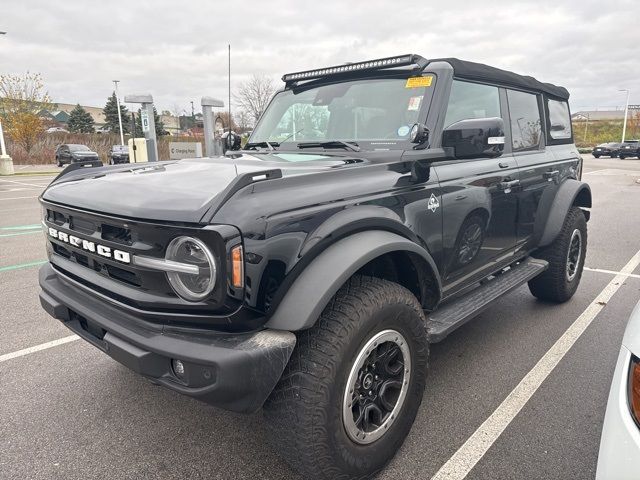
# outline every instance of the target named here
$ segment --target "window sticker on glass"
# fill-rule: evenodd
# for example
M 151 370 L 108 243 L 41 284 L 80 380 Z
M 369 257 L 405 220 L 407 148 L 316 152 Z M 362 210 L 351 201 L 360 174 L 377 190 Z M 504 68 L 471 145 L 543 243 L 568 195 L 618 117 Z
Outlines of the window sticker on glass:
M 405 125 L 398 128 L 397 133 L 399 137 L 404 137 L 408 135 L 410 131 L 410 127 Z
M 408 78 L 404 88 L 410 88 L 429 87 L 431 86 L 433 77 L 431 76 L 423 76 L 419 77 L 412 77 Z
M 419 110 L 421 102 L 422 97 L 420 96 L 409 97 L 409 101 L 407 109 L 409 111 L 415 111 Z

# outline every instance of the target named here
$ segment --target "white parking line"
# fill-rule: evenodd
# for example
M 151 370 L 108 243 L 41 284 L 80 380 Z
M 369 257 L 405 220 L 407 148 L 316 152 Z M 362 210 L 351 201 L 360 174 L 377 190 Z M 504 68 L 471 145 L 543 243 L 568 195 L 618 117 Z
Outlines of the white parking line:
M 68 343 L 79 339 L 80 337 L 76 335 L 73 335 L 65 337 L 59 339 L 34 346 L 6 354 L 0 356 L 0 363 L 19 357 L 20 357 L 43 350 Z
M 463 480 L 504 431 L 562 359 L 628 277 L 640 264 L 640 252 L 639 250 L 621 270 L 589 305 L 575 321 L 527 374 L 498 407 L 439 470 L 431 480 Z
M 613 275 L 623 275 L 627 277 L 638 278 L 640 278 L 640 275 L 631 273 L 626 273 L 615 271 L 603 269 L 584 267 L 584 270 L 588 271 L 601 273 Z
M 38 198 L 38 196 L 21 196 L 19 197 L 8 197 L 0 198 L 0 201 L 9 200 L 25 199 L 32 198 Z
M 588 175 L 598 173 L 609 169 L 600 169 L 598 170 L 586 172 L 585 171 L 584 175 Z
M 2 182 L 20 185 L 26 186 L 39 187 L 43 187 L 43 185 L 31 183 L 22 182 L 13 180 L 1 179 L 0 178 L 0 182 Z

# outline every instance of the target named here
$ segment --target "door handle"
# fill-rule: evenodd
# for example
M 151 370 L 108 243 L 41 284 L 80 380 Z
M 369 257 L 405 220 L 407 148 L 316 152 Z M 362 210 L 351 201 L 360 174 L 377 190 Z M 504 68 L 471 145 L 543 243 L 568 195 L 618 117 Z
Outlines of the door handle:
M 511 181 L 503 181 L 499 183 L 500 189 L 505 193 L 509 193 L 513 190 L 511 189 L 516 187 L 520 184 L 520 180 L 513 180 Z
M 498 165 L 501 169 L 509 168 L 509 164 L 504 162 L 500 162 Z
M 551 170 L 553 171 L 548 171 L 544 172 L 543 177 L 546 179 L 553 179 L 553 178 L 558 176 L 560 172 L 558 171 L 560 170 Z

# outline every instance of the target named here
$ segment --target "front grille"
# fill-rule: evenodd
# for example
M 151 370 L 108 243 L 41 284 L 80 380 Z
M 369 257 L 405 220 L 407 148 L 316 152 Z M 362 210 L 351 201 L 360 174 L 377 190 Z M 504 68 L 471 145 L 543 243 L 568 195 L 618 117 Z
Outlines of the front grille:
M 131 230 L 127 228 L 120 227 L 107 224 L 102 224 L 102 237 L 103 239 L 111 241 L 125 245 L 132 245 L 132 239 Z
M 81 212 L 61 207 L 47 206 L 45 220 L 48 225 L 66 233 L 96 244 L 127 252 L 132 256 L 138 254 L 162 257 L 164 254 L 165 242 L 171 239 L 170 235 L 153 225 L 107 217 L 87 212 Z M 106 258 L 82 248 L 55 239 L 49 238 L 53 253 L 94 271 L 104 277 L 128 286 L 168 295 L 175 295 L 167 283 L 162 272 L 143 271 L 132 264 L 121 263 L 112 258 Z M 87 285 L 96 289 L 96 285 Z
M 51 263 L 58 270 L 89 289 L 138 309 L 170 311 L 186 311 L 190 313 L 210 312 L 212 307 L 234 309 L 236 305 L 226 306 L 227 281 L 218 281 L 211 296 L 204 302 L 190 304 L 177 296 L 169 283 L 165 272 L 116 259 L 141 257 L 164 258 L 167 246 L 176 237 L 185 235 L 198 237 L 207 243 L 216 257 L 223 258 L 227 255 L 226 247 L 228 238 L 238 241 L 237 229 L 227 226 L 205 228 L 195 225 L 169 225 L 146 221 L 139 221 L 99 214 L 51 204 L 45 201 L 45 223 L 47 227 L 66 234 L 64 238 L 48 236 Z M 226 262 L 219 262 L 219 273 L 222 278 L 227 278 Z M 100 255 L 99 247 L 107 247 L 111 256 Z M 118 257 L 114 254 L 116 250 L 126 255 Z M 94 244 L 94 252 L 87 248 L 89 244 Z M 223 237 L 219 229 L 229 236 Z

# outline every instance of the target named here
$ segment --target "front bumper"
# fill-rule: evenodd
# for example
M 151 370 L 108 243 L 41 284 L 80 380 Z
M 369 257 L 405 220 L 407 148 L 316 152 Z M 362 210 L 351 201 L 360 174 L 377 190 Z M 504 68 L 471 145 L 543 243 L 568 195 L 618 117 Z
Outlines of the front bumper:
M 620 351 L 608 400 L 600 446 L 596 476 L 596 480 L 618 479 L 616 480 L 637 479 L 640 471 L 640 429 L 631 416 L 628 399 L 628 388 L 629 368 L 631 360 L 631 352 L 623 346 Z
M 75 333 L 132 370 L 170 389 L 222 408 L 239 412 L 252 412 L 260 408 L 281 376 L 295 345 L 296 337 L 290 332 L 267 330 L 240 334 L 184 329 L 168 332 L 163 325 L 145 321 L 120 308 L 82 290 L 47 263 L 40 270 L 39 279 L 41 288 L 40 301 L 45 310 Z M 181 360 L 185 366 L 184 378 L 178 378 L 172 370 L 171 359 Z

